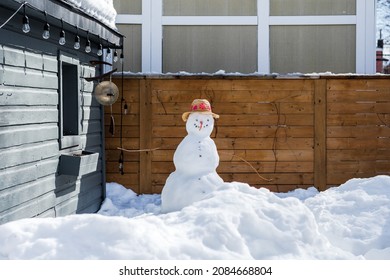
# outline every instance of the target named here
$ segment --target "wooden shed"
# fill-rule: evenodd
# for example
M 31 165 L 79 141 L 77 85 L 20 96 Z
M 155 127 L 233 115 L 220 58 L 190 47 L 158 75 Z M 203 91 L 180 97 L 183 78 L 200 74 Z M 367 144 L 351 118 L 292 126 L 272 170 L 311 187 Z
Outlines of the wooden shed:
M 101 75 L 103 71 L 99 65 L 90 61 L 102 61 L 102 57 L 97 54 L 100 47 L 113 53 L 122 46 L 123 36 L 112 27 L 67 1 L 57 0 L 2 0 L 0 6 L 0 224 L 23 218 L 36 217 L 54 217 L 77 213 L 90 213 L 98 210 L 104 197 L 105 183 L 103 106 L 92 96 L 96 82 L 83 78 Z

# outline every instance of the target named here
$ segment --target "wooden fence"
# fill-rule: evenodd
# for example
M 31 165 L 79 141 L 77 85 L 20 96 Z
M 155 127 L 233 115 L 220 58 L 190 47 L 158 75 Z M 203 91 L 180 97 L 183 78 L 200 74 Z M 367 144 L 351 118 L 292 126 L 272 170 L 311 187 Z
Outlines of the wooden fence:
M 174 171 L 173 156 L 177 146 L 186 134 L 185 124 L 181 119 L 182 112 L 188 111 L 194 98 L 206 98 L 211 102 L 214 112 L 220 115 L 212 136 L 217 146 L 220 157 L 220 164 L 217 171 L 224 180 L 244 182 L 256 187 L 265 187 L 273 191 L 283 192 L 298 188 L 314 186 L 320 190 L 343 183 L 350 178 L 367 177 L 390 173 L 390 80 L 388 76 L 338 76 L 297 78 L 223 77 L 188 76 L 162 77 L 129 76 L 123 80 L 123 97 L 128 106 L 128 114 L 122 117 L 122 147 L 132 151 L 124 153 L 124 175 L 119 174 L 118 165 L 121 129 L 121 104 L 120 100 L 111 108 L 116 122 L 114 137 L 108 131 L 110 109 L 106 110 L 106 154 L 107 182 L 117 182 L 139 193 L 160 193 L 169 173 Z M 114 82 L 122 89 L 122 80 L 115 77 Z M 157 149 L 152 151 L 138 151 L 145 149 Z

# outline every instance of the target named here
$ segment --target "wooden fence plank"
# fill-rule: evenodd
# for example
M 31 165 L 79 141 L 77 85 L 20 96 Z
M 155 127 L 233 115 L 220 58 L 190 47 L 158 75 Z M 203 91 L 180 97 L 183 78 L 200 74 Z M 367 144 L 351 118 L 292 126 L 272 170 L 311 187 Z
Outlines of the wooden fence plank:
M 327 85 L 326 80 L 315 80 L 314 101 L 314 128 L 315 132 L 314 141 L 314 184 L 318 190 L 325 190 L 327 185 L 326 178 L 326 124 L 326 115 L 327 111 L 326 102 L 326 87 Z
M 283 90 L 287 89 L 294 90 L 313 90 L 313 84 L 311 80 L 307 79 L 294 79 L 296 80 L 288 79 L 269 79 L 267 80 L 233 80 L 232 85 L 232 90 L 246 90 L 259 89 L 266 90 L 264 89 L 271 90 Z
M 152 91 L 153 98 L 152 99 L 153 103 L 169 103 L 173 101 L 175 102 L 188 104 L 188 102 L 194 99 L 199 98 L 211 99 L 214 102 L 222 103 L 235 102 L 243 103 L 247 102 L 251 103 L 255 102 L 270 103 L 277 102 L 281 103 L 290 102 L 312 102 L 312 91 L 308 90 L 265 90 L 261 89 L 249 90 L 221 90 L 217 89 L 210 91 L 203 91 L 188 89 L 186 90 L 156 90 Z
M 313 126 L 313 118 L 308 117 L 308 114 L 265 114 L 261 115 L 231 114 L 222 114 L 218 120 L 215 125 L 215 127 L 224 126 L 245 126 L 282 125 L 295 126 L 293 125 L 304 126 Z M 183 126 L 184 124 L 180 114 L 174 115 L 154 115 L 153 120 L 153 126 Z M 383 119 L 387 121 L 388 116 L 384 116 Z M 125 124 L 131 125 L 130 122 Z M 377 117 L 374 118 L 379 121 Z
M 140 149 L 150 149 L 152 144 L 152 115 L 151 97 L 152 80 L 140 80 Z M 139 184 L 140 188 L 139 193 L 152 193 L 152 177 L 151 170 L 152 156 L 151 152 L 146 151 L 140 153 L 140 180 Z

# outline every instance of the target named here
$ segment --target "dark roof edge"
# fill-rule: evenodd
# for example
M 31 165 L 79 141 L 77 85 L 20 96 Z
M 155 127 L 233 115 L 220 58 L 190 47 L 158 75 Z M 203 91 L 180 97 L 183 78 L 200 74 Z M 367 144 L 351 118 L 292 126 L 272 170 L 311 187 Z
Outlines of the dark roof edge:
M 95 18 L 87 14 L 80 9 L 64 1 L 60 0 L 12 0 L 13 1 L 22 4 L 26 2 L 26 6 L 39 11 L 42 12 L 42 17 L 44 17 L 44 12 L 46 12 L 48 16 L 55 18 L 59 20 L 59 25 L 61 25 L 61 18 L 64 24 L 64 29 L 75 30 L 73 29 L 77 26 L 80 31 L 89 32 L 90 35 L 100 36 L 101 38 L 106 39 L 109 43 L 117 48 L 122 48 L 123 44 L 123 35 L 117 31 Z

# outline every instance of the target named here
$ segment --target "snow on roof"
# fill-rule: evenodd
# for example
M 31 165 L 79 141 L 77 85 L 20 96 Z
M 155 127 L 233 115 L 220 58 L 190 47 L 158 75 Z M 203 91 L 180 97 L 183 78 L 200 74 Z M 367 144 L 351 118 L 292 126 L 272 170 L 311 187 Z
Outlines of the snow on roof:
M 71 5 L 100 21 L 109 27 L 116 30 L 117 29 L 115 25 L 115 20 L 117 13 L 113 5 L 113 0 L 61 0 Z

